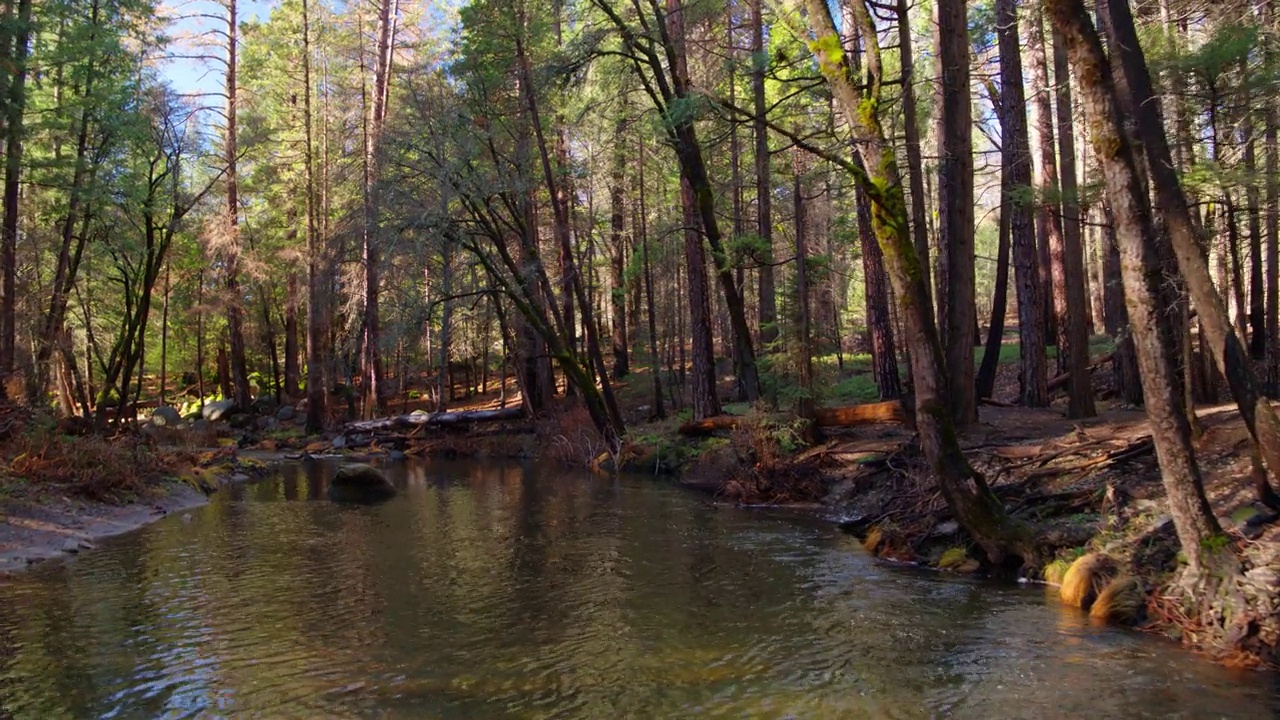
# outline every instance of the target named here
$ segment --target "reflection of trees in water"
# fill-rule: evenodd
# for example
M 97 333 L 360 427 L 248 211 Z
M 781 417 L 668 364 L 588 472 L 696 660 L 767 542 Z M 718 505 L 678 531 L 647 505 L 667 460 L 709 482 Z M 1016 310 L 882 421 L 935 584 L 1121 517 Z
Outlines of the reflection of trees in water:
M 1026 596 L 959 579 L 876 567 L 850 540 L 823 527 L 711 505 L 673 489 L 503 462 L 409 464 L 392 472 L 405 493 L 395 501 L 372 507 L 342 507 L 322 500 L 331 465 L 311 464 L 284 471 L 282 480 L 225 493 L 188 523 L 167 521 L 43 577 L 22 580 L 22 596 L 0 589 L 16 617 L 0 616 L 1 707 L 34 717 L 92 716 L 119 704 L 125 715 L 159 715 L 166 707 L 275 714 L 286 701 L 295 715 L 322 716 L 356 711 L 496 715 L 507 709 L 546 707 L 582 717 L 727 715 L 920 717 L 930 713 L 1046 717 L 1076 708 L 1120 715 L 1191 709 L 1230 715 L 1241 687 L 1178 653 L 1158 661 L 1128 634 L 1097 636 L 1073 614 L 1055 638 L 1040 605 Z M 1261 683 L 1248 708 L 1269 707 Z

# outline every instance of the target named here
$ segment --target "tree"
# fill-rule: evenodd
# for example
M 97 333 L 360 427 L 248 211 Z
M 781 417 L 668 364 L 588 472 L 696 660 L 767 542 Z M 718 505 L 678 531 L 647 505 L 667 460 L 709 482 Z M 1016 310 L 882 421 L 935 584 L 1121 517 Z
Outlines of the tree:
M 1016 5 L 1015 0 L 998 0 L 996 4 L 996 24 L 1000 56 L 1002 153 L 1007 153 L 1010 181 L 1005 201 L 1009 217 L 1018 310 L 1021 369 L 1020 374 L 1021 402 L 1030 408 L 1048 405 L 1047 377 L 1042 300 L 1038 255 L 1030 208 L 1031 170 L 1032 165 L 1024 113 L 1025 107 Z
M 1161 120 L 1154 102 L 1150 78 L 1126 0 L 1114 0 L 1105 4 L 1100 19 L 1109 38 L 1118 48 L 1117 52 L 1137 114 L 1137 129 L 1142 138 L 1157 202 L 1181 271 L 1197 308 L 1216 363 L 1222 371 L 1250 434 L 1255 465 L 1255 488 L 1259 501 L 1280 511 L 1280 501 L 1261 466 L 1264 462 L 1271 474 L 1280 476 L 1280 419 L 1261 393 L 1241 339 L 1232 329 L 1226 308 L 1210 277 L 1208 265 L 1175 170 Z
M 1132 319 L 1147 409 L 1171 514 L 1187 563 L 1181 586 L 1198 597 L 1216 600 L 1193 603 L 1192 610 L 1215 641 L 1241 637 L 1256 620 L 1236 587 L 1240 580 L 1239 563 L 1228 543 L 1213 541 L 1222 533 L 1206 499 L 1190 438 L 1190 427 L 1177 389 L 1166 324 L 1160 321 L 1160 260 L 1156 255 L 1150 211 L 1136 172 L 1137 161 L 1122 125 L 1111 74 L 1100 41 L 1080 0 L 1046 0 L 1045 6 L 1056 28 L 1061 32 L 1080 86 L 1094 150 L 1100 163 L 1122 253 L 1127 305 Z M 1126 1 L 1108 2 L 1098 13 L 1117 30 L 1128 10 L 1115 8 Z M 1167 219 L 1178 212 L 1164 203 L 1173 200 L 1172 191 L 1159 196 Z M 1127 78 L 1132 91 L 1141 93 L 1135 82 L 1137 76 Z M 1130 48 L 1117 48 L 1117 52 L 1138 51 L 1136 43 Z M 1143 144 L 1151 151 L 1151 136 Z M 1136 63 L 1131 55 L 1126 67 Z
M 915 395 L 915 421 L 921 447 L 949 507 L 994 564 L 1001 565 L 1013 556 L 1035 562 L 1041 550 L 1029 527 L 1009 517 L 980 474 L 973 469 L 961 451 L 947 400 L 948 396 L 943 354 L 920 266 L 908 228 L 907 209 L 894 154 L 878 115 L 884 78 L 878 42 L 869 8 L 854 2 L 853 13 L 861 29 L 866 61 L 866 83 L 861 85 L 841 49 L 835 22 L 825 1 L 806 0 L 807 19 L 812 38 L 811 49 L 837 103 L 857 134 L 863 170 L 851 162 L 842 165 L 866 192 L 872 204 L 875 237 L 882 250 L 904 321 L 912 365 Z
M 0 379 L 6 378 L 14 372 L 17 246 L 19 206 L 19 178 L 21 174 L 26 98 L 27 63 L 32 25 L 32 0 L 18 0 L 16 20 L 5 19 L 6 24 L 12 23 L 12 50 L 8 46 L 9 38 L 4 38 L 8 59 L 6 97 L 4 102 L 5 174 L 3 197 L 3 220 L 0 229 Z M 4 382 L 0 382 L 0 398 L 5 394 Z M 12 11 L 6 8 L 6 17 Z
M 754 155 L 756 187 L 758 250 L 756 259 L 758 266 L 759 345 L 766 352 L 778 336 L 776 294 L 772 250 L 773 232 L 769 138 L 766 115 L 765 75 L 769 64 L 769 56 L 764 46 L 763 0 L 750 0 L 751 62 L 751 84 L 754 113 L 753 126 L 755 145 Z
M 973 209 L 974 205 L 972 127 L 969 76 L 970 57 L 966 3 L 961 0 L 936 0 L 938 50 L 937 59 L 941 79 L 939 123 L 939 169 L 938 174 L 939 244 L 945 291 L 939 298 L 939 314 L 943 317 L 942 334 L 945 347 L 950 409 L 957 427 L 962 428 L 977 420 L 973 362 L 974 328 L 976 324 Z

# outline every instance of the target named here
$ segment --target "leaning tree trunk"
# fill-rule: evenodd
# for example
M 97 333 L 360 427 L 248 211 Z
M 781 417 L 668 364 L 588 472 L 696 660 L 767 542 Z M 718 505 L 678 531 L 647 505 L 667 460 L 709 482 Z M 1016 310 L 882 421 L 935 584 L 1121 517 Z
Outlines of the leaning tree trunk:
M 1261 623 L 1274 624 L 1274 618 L 1263 616 L 1267 610 L 1241 593 L 1240 561 L 1222 532 L 1204 494 L 1199 471 L 1190 442 L 1190 429 L 1176 385 L 1175 370 L 1162 321 L 1156 316 L 1167 309 L 1160 306 L 1161 263 L 1153 243 L 1152 219 L 1137 176 L 1134 152 L 1125 134 L 1114 95 L 1114 86 L 1101 44 L 1081 0 L 1046 0 L 1045 6 L 1062 34 L 1078 78 L 1095 150 L 1102 166 L 1106 190 L 1115 215 L 1117 236 L 1122 249 L 1127 304 L 1132 317 L 1150 423 L 1170 512 L 1188 566 L 1180 579 L 1190 614 L 1203 628 L 1197 641 L 1226 650 L 1259 631 Z M 1109 11 L 1100 7 L 1100 18 Z
M 1099 15 L 1113 46 L 1117 47 L 1137 115 L 1138 129 L 1142 137 L 1157 201 L 1185 281 L 1194 301 L 1216 363 L 1223 374 L 1252 438 L 1255 465 L 1260 457 L 1272 475 L 1280 475 L 1280 421 L 1271 405 L 1261 393 L 1247 353 L 1239 337 L 1232 329 L 1226 308 L 1211 279 L 1208 264 L 1178 178 L 1156 104 L 1146 63 L 1126 0 L 1118 0 L 1102 4 Z M 1265 473 L 1255 472 L 1255 489 L 1259 500 L 1280 511 L 1280 499 L 1272 488 Z
M 1028 526 L 1010 517 L 980 475 L 970 466 L 960 448 L 948 402 L 944 358 L 918 257 L 909 232 L 905 199 L 893 149 L 877 114 L 881 98 L 882 66 L 874 22 L 866 5 L 853 3 L 866 51 L 866 84 L 860 83 L 840 48 L 839 36 L 826 0 L 807 0 L 808 22 L 816 39 L 810 46 L 836 100 L 859 137 L 864 170 L 851 163 L 844 166 L 867 193 L 872 204 L 875 235 L 882 250 L 904 322 L 913 370 L 917 430 L 921 446 L 948 506 L 992 562 L 1000 566 L 1016 556 L 1035 563 L 1040 557 L 1039 543 Z

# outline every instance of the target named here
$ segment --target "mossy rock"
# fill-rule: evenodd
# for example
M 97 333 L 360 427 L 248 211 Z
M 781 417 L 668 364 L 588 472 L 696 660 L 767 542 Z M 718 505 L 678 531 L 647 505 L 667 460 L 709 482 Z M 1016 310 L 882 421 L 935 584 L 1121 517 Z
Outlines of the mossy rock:
M 1115 561 L 1109 557 L 1098 553 L 1088 553 L 1074 561 L 1064 575 L 1059 592 L 1060 599 L 1069 606 L 1089 610 L 1101 592 L 1119 574 Z
M 1140 621 L 1146 605 L 1146 592 L 1141 582 L 1135 577 L 1123 575 L 1111 580 L 1100 592 L 1090 608 L 1090 617 L 1111 623 L 1123 625 L 1134 625 Z
M 969 558 L 965 549 L 960 547 L 952 547 L 943 552 L 937 563 L 937 568 L 945 570 L 952 570 L 957 569 L 964 565 Z
M 382 471 L 370 465 L 364 464 L 348 464 L 340 467 L 328 487 L 328 498 L 338 502 L 361 503 L 369 504 L 387 500 L 398 494 L 395 486 Z

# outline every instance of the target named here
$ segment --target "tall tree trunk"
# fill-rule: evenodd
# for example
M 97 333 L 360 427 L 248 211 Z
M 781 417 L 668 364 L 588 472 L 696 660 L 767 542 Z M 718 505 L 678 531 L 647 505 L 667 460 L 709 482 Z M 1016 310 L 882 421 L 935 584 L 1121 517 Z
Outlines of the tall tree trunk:
M 453 396 L 453 385 L 450 374 L 450 357 L 452 341 L 452 329 L 453 291 L 452 284 L 453 274 L 449 243 L 441 243 L 441 321 L 439 339 L 437 346 L 438 358 L 438 368 L 436 394 L 436 412 L 445 411 L 449 401 Z
M 907 0 L 897 0 L 898 37 L 901 72 L 904 134 L 911 208 L 911 229 L 916 252 L 921 261 L 921 270 L 927 290 L 932 287 L 929 266 L 929 237 L 926 222 L 926 197 L 923 178 L 924 167 L 922 157 L 914 85 L 914 60 Z
M 247 411 L 252 401 L 246 361 L 243 328 L 243 300 L 239 285 L 239 256 L 241 251 L 239 232 L 239 207 L 237 165 L 238 156 L 237 119 L 238 102 L 237 77 L 238 27 L 237 0 L 227 0 L 227 52 L 225 90 L 227 95 L 227 104 L 224 149 L 226 168 L 226 230 L 224 266 L 224 285 L 226 293 L 226 306 L 230 351 L 229 359 L 233 393 L 232 398 L 241 410 Z
M 308 305 L 306 344 L 306 375 L 307 395 L 306 432 L 315 434 L 324 430 L 327 417 L 327 395 L 324 369 L 327 357 L 327 328 L 325 324 L 325 306 L 328 296 L 324 286 L 326 277 L 326 258 L 320 234 L 320 213 L 316 192 L 313 132 L 310 21 L 309 0 L 302 0 L 302 50 L 304 119 L 305 133 L 304 163 L 306 188 L 308 285 L 307 289 Z
M 1266 208 L 1265 221 L 1267 266 L 1266 271 L 1267 388 L 1270 398 L 1280 397 L 1280 131 L 1280 113 L 1277 108 L 1280 102 L 1273 96 L 1265 100 L 1266 105 L 1264 139 L 1265 171 L 1266 182 L 1265 191 Z M 1268 67 L 1274 67 L 1276 55 L 1271 45 L 1266 45 L 1265 62 Z M 1270 22 L 1275 23 L 1276 13 L 1274 5 L 1268 2 L 1265 6 Z
M 943 316 L 942 337 L 946 350 L 946 373 L 950 407 L 956 427 L 962 429 L 977 419 L 975 392 L 973 352 L 976 315 L 974 249 L 974 205 L 971 100 L 969 77 L 970 57 L 966 3 L 962 0 L 936 0 L 939 72 L 941 79 L 941 91 L 938 134 L 939 140 L 938 196 L 940 221 L 939 248 L 945 260 L 946 296 L 939 298 L 940 312 Z
M 381 190 L 379 185 L 382 132 L 386 117 L 394 48 L 395 29 L 398 13 L 398 0 L 378 0 L 377 38 L 372 105 L 365 101 L 364 136 L 362 257 L 365 281 L 362 356 L 363 415 L 368 419 L 384 412 L 384 370 L 381 352 L 381 333 L 379 304 L 380 282 L 380 230 Z M 366 86 L 362 77 L 362 94 Z
M 286 290 L 284 326 L 284 383 L 283 392 L 291 401 L 298 399 L 301 383 L 301 370 L 299 362 L 298 329 L 298 271 L 291 269 L 286 277 Z M 291 233 L 296 241 L 296 230 Z
M 1243 89 L 1244 94 L 1242 126 L 1241 130 L 1244 147 L 1243 163 L 1247 181 L 1245 192 L 1247 207 L 1247 225 L 1249 236 L 1249 259 L 1250 273 L 1248 302 L 1249 354 L 1254 359 L 1260 360 L 1265 357 L 1267 337 L 1265 323 L 1266 310 L 1263 284 L 1264 278 L 1261 200 L 1256 171 L 1256 141 L 1251 97 L 1247 83 Z M 1247 76 L 1248 68 L 1242 66 L 1242 76 Z
M 1081 418 L 1095 415 L 1089 371 L 1088 338 L 1082 256 L 1077 231 L 1069 248 L 1064 225 L 1057 159 L 1055 153 L 1055 123 L 1051 107 L 1047 50 L 1043 22 L 1039 8 L 1033 8 L 1024 18 L 1033 100 L 1031 104 L 1041 157 L 1036 184 L 1038 203 L 1037 220 L 1050 252 L 1052 300 L 1059 370 L 1068 372 L 1068 417 Z M 1069 79 L 1065 73 L 1055 78 L 1059 88 L 1069 88 Z M 1066 135 L 1061 144 L 1070 146 L 1071 135 Z M 1071 168 L 1074 175 L 1074 152 L 1071 152 Z M 1066 107 L 1065 112 L 1069 124 L 1070 110 Z
M 990 320 L 985 346 L 975 385 L 977 398 L 989 398 L 993 395 L 1000 354 L 1003 343 L 1004 324 L 1007 307 L 1009 264 L 1013 204 L 1017 201 L 1014 191 L 1012 172 L 1015 145 L 1011 142 L 1003 142 L 1001 148 L 1001 202 L 999 218 L 995 286 L 992 300 Z M 991 102 L 998 116 L 1002 115 L 1003 107 L 999 97 L 994 91 L 994 83 L 987 83 Z M 1000 121 L 1003 129 L 1004 122 L 1001 116 Z
M 25 87 L 30 40 L 32 5 L 31 0 L 18 0 L 16 23 L 12 27 L 12 50 L 8 46 L 9 37 L 5 39 L 11 67 L 6 69 L 9 75 L 5 95 L 4 127 L 5 139 L 5 178 L 3 196 L 3 224 L 0 230 L 0 398 L 5 395 L 4 380 L 15 371 L 16 314 L 16 251 L 19 208 L 19 183 L 22 164 L 26 94 Z
M 763 42 L 763 0 L 750 0 L 751 48 L 752 67 L 751 80 L 754 113 L 753 124 L 755 147 L 754 155 L 756 182 L 757 216 L 757 230 L 760 246 L 757 258 L 759 325 L 758 336 L 761 352 L 767 352 L 778 336 L 776 294 L 772 247 L 773 239 L 769 140 L 766 113 L 765 78 L 769 57 Z
M 804 195 L 803 174 L 804 169 L 801 157 L 801 152 L 798 148 L 793 151 L 794 165 L 793 201 L 794 205 L 796 269 L 795 292 L 796 313 L 795 328 L 797 333 L 796 354 L 799 394 L 796 411 L 800 418 L 814 418 L 815 411 L 811 334 L 812 326 L 810 314 L 809 279 L 807 266 L 808 200 Z
M 883 254 L 874 234 L 870 201 L 861 189 L 855 187 L 855 199 L 864 278 L 864 288 L 867 328 L 870 343 L 873 376 L 880 398 L 885 400 L 901 397 L 903 389 L 899 371 L 894 339 L 893 319 L 890 309 L 889 292 Z
M 656 318 L 656 304 L 653 287 L 653 277 L 649 249 L 645 187 L 645 150 L 643 134 L 639 134 L 639 153 L 635 192 L 638 204 L 635 210 L 637 222 L 633 224 L 637 229 L 637 240 L 642 244 L 643 280 L 650 350 L 650 370 L 652 377 L 653 405 L 652 418 L 663 419 L 666 414 L 664 409 Z
M 1280 475 L 1280 421 L 1271 405 L 1259 392 L 1256 378 L 1240 338 L 1232 330 L 1226 309 L 1211 280 L 1207 261 L 1178 178 L 1155 102 L 1147 66 L 1127 4 L 1124 0 L 1105 3 L 1098 13 L 1109 39 L 1118 50 L 1137 117 L 1137 124 L 1148 159 L 1157 200 L 1181 270 L 1198 311 L 1216 363 L 1223 374 L 1253 440 L 1254 480 L 1258 499 L 1273 508 L 1280 509 L 1280 501 L 1261 468 L 1263 461 L 1272 475 Z
M 610 183 L 610 217 L 611 221 L 610 252 L 610 283 L 611 331 L 613 362 L 613 378 L 624 378 L 629 372 L 629 349 L 626 302 L 627 291 L 625 277 L 627 240 L 624 232 L 625 210 L 624 189 L 626 159 L 625 133 L 626 128 L 625 103 L 615 123 L 613 160 Z
M 1015 0 L 997 0 L 996 21 L 1000 58 L 1002 143 L 1010 145 L 1010 182 L 1014 197 L 1006 200 L 1010 214 L 1010 227 L 1018 310 L 1021 367 L 1020 374 L 1020 400 L 1027 407 L 1042 407 L 1048 405 L 1047 364 L 1045 349 L 1045 329 L 1039 256 L 1032 222 L 1031 205 L 1026 198 L 1031 185 L 1032 162 L 1025 120 L 1025 108 L 1016 5 Z

